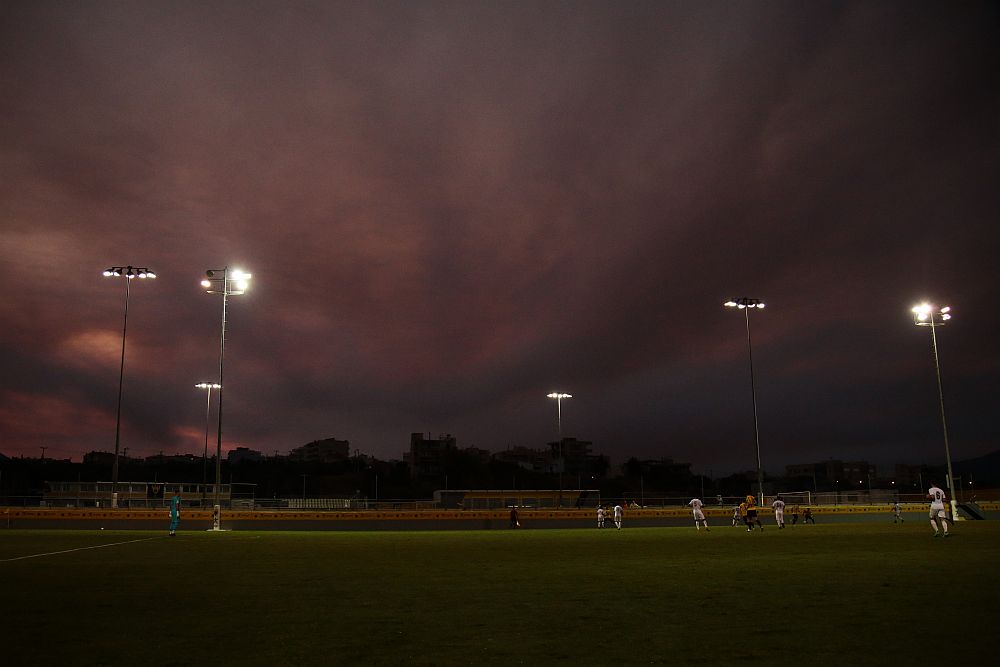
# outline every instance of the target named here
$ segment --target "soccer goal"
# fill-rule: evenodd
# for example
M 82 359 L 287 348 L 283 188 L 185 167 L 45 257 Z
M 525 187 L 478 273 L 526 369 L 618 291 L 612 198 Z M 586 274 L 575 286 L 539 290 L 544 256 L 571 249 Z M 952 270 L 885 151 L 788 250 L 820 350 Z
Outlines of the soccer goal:
M 797 491 L 793 492 L 782 492 L 778 494 L 785 503 L 787 508 L 797 504 L 802 505 L 811 505 L 813 500 L 811 491 Z

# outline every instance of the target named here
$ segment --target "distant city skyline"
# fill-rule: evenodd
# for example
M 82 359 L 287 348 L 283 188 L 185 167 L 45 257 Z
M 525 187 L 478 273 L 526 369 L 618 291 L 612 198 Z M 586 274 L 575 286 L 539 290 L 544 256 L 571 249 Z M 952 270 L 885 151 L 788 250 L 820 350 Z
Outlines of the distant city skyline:
M 859 461 L 867 462 L 877 467 L 879 474 L 888 474 L 895 466 L 908 466 L 945 467 L 943 455 L 940 460 L 904 460 L 881 462 L 863 458 L 849 458 L 831 455 L 815 459 L 790 461 L 775 464 L 770 468 L 764 467 L 765 474 L 773 477 L 786 475 L 788 467 L 815 465 L 830 461 L 849 463 Z M 340 440 L 336 436 L 312 441 L 281 450 L 264 451 L 235 443 L 223 455 L 225 461 L 238 449 L 259 454 L 266 458 L 280 457 L 287 458 L 292 451 L 321 440 Z M 600 451 L 595 445 L 593 451 L 595 455 L 607 456 L 612 467 L 619 467 L 634 458 L 641 461 L 654 461 L 669 460 L 679 463 L 691 463 L 685 456 L 668 454 L 652 457 L 626 456 L 618 459 Z M 733 474 L 754 473 L 754 467 L 737 468 L 701 469 L 692 463 L 692 473 L 715 478 L 725 477 Z M 122 455 L 127 459 L 138 461 L 160 457 L 177 457 L 201 460 L 202 454 L 181 451 L 171 452 L 156 451 L 152 453 L 139 455 Z M 349 456 L 358 454 L 388 462 L 405 460 L 407 453 L 405 448 L 396 455 L 378 456 L 350 445 Z M 553 440 L 541 445 L 514 445 L 500 449 L 486 449 L 492 456 L 516 448 L 544 451 L 557 440 Z M 472 444 L 464 444 L 453 434 L 424 434 L 432 438 L 455 438 L 457 449 L 485 449 Z M 38 455 L 0 450 L 0 454 L 12 458 L 41 459 Z M 87 455 L 102 454 L 113 457 L 113 452 L 106 450 L 94 450 L 77 457 L 63 458 L 78 463 Z M 954 459 L 959 462 L 970 461 L 981 456 Z M 990 455 L 1000 454 L 999 450 L 984 453 Z M 566 440 L 582 440 L 567 435 Z M 214 460 L 214 451 L 209 453 L 209 460 Z

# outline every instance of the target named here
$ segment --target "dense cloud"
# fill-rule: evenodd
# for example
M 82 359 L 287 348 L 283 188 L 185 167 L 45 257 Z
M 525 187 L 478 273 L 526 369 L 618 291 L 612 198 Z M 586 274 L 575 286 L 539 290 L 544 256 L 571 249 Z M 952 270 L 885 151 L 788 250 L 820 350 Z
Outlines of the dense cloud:
M 0 8 L 0 317 L 0 433 L 5 454 L 72 456 L 113 447 L 125 285 L 100 275 L 112 264 L 148 265 L 160 272 L 158 280 L 131 283 L 121 440 L 135 454 L 200 451 L 205 399 L 192 385 L 217 378 L 221 301 L 197 287 L 204 270 L 229 264 L 254 272 L 251 292 L 230 301 L 225 374 L 225 443 L 272 452 L 333 435 L 382 458 L 400 457 L 411 431 L 456 434 L 462 446 L 541 445 L 555 436 L 554 388 L 575 394 L 564 406 L 564 432 L 590 441 L 614 459 L 669 456 L 715 472 L 751 468 L 754 462 L 745 320 L 720 305 L 730 296 L 757 296 L 769 304 L 751 320 L 764 467 L 828 457 L 938 463 L 942 450 L 930 336 L 910 322 L 909 306 L 922 298 L 952 305 L 956 318 L 939 336 L 954 455 L 962 459 L 996 449 L 997 319 L 992 301 L 997 246 L 998 16 L 990 4 L 888 3 L 241 3 L 11 3 Z

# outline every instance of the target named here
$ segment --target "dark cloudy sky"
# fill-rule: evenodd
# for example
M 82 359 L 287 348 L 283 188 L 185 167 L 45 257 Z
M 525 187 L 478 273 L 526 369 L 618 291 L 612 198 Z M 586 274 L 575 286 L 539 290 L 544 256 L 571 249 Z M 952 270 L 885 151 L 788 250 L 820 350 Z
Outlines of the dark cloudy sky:
M 734 296 L 761 297 L 769 306 L 751 317 L 764 468 L 829 458 L 938 463 L 944 458 L 929 330 L 913 326 L 909 308 L 920 299 L 952 306 L 955 317 L 938 337 L 953 455 L 957 461 L 1000 448 L 997 278 L 1000 130 L 1000 14 L 995 3 L 887 2 L 64 2 L 7 0 L 0 13 L 0 453 L 70 457 L 113 448 L 125 283 L 100 275 L 110 264 L 151 266 L 160 278 L 131 285 L 121 440 L 131 454 L 202 452 L 205 397 L 193 384 L 217 378 L 221 301 L 198 286 L 205 269 L 228 265 L 254 273 L 251 292 L 232 299 L 226 350 L 225 445 L 280 452 L 317 438 L 338 437 L 379 458 L 401 458 L 411 432 L 456 435 L 461 447 L 543 446 L 557 431 L 552 389 L 575 394 L 563 404 L 563 429 L 620 462 L 630 456 L 675 458 L 716 474 L 755 467 L 745 321 L 721 303 Z

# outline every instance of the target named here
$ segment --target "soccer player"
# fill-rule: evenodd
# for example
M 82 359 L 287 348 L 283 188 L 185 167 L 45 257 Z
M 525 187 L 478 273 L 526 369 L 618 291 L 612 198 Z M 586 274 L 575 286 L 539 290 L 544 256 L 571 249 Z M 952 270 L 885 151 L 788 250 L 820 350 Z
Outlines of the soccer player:
M 895 525 L 897 523 L 902 524 L 904 521 L 901 515 L 901 504 L 897 501 L 891 504 L 894 515 L 893 521 Z
M 815 520 L 812 515 L 812 511 L 810 507 L 807 506 L 803 511 L 803 523 L 812 522 L 815 526 Z
M 930 507 L 929 514 L 930 522 L 934 531 L 934 537 L 939 537 L 943 533 L 944 538 L 949 536 L 947 516 L 944 505 L 946 495 L 944 491 L 933 483 L 926 496 L 932 500 Z M 940 530 L 938 525 L 940 523 Z
M 622 524 L 623 513 L 623 509 L 620 504 L 616 504 L 613 509 L 613 517 L 616 528 L 620 531 Z
M 797 503 L 791 508 L 792 520 L 793 525 L 797 524 L 798 518 L 800 511 L 800 507 Z
M 737 526 L 739 522 L 745 522 L 742 516 L 741 506 L 735 506 L 732 517 L 732 525 L 733 527 Z
M 776 522 L 780 530 L 784 528 L 784 512 L 785 504 L 779 494 L 772 504 L 772 506 Z
M 178 491 L 174 495 L 171 499 L 169 512 L 170 518 L 170 522 L 168 531 L 168 535 L 172 537 L 176 535 L 176 531 L 179 527 L 181 498 Z
M 597 526 L 599 529 L 604 527 L 605 519 L 605 512 L 604 507 L 599 505 L 597 509 Z
M 745 500 L 746 508 L 746 520 L 748 528 L 748 531 L 752 531 L 754 522 L 763 532 L 763 526 L 759 519 L 755 499 L 753 495 L 748 495 Z
M 748 515 L 747 506 L 746 502 L 741 502 L 737 509 L 739 513 L 740 518 L 744 526 L 746 526 L 748 533 L 751 529 L 748 520 Z
M 696 530 L 700 531 L 701 524 L 703 525 L 708 533 L 709 528 L 702 509 L 702 500 L 695 498 L 688 503 L 692 508 L 694 521 L 696 526 Z

